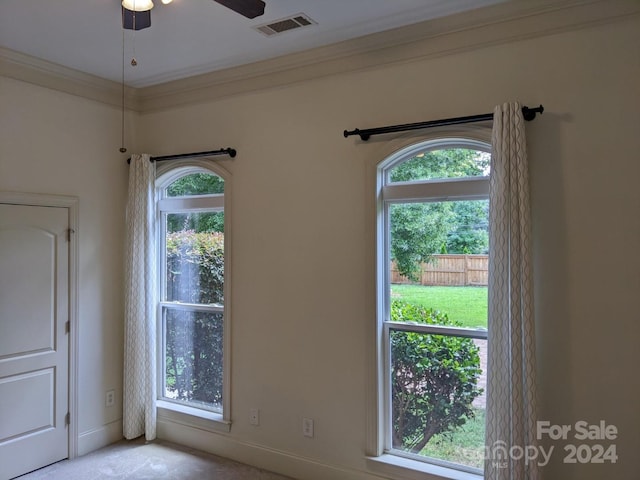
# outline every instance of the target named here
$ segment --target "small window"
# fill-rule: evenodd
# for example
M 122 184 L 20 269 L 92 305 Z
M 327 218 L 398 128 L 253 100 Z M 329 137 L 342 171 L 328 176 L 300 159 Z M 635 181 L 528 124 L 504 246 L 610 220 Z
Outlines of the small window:
M 161 260 L 160 298 L 161 340 L 159 399 L 223 414 L 225 353 L 224 349 L 225 321 L 225 242 L 224 179 L 211 172 L 184 168 L 178 178 L 172 177 L 167 185 L 161 185 L 161 198 L 159 202 Z
M 487 344 L 488 216 L 489 145 L 480 142 L 451 139 L 425 143 L 406 149 L 383 162 L 380 167 L 382 210 L 379 216 L 379 301 L 378 321 L 383 349 L 380 376 L 384 401 L 380 418 L 383 423 L 384 452 L 479 474 L 483 463 L 484 442 L 485 378 Z
M 463 148 L 444 148 L 433 150 L 424 149 L 413 154 L 408 159 L 388 170 L 388 181 L 392 183 L 397 182 L 407 182 L 451 178 L 480 177 L 488 177 L 490 170 L 490 156 L 488 152 Z
M 205 173 L 192 173 L 183 177 L 166 187 L 166 197 L 177 197 L 201 195 L 220 194 L 224 193 L 224 180 L 218 176 Z

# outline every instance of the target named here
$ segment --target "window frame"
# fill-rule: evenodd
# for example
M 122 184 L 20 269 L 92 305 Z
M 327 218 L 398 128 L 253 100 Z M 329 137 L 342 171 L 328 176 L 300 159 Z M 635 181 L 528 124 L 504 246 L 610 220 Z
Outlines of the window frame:
M 482 478 L 482 473 L 471 467 L 409 453 L 394 449 L 392 443 L 391 353 L 390 330 L 399 330 L 487 339 L 488 331 L 451 327 L 408 324 L 390 321 L 390 264 L 391 260 L 390 217 L 391 205 L 395 204 L 452 201 L 485 200 L 489 199 L 489 176 L 446 178 L 400 182 L 391 182 L 390 170 L 421 152 L 455 148 L 463 148 L 491 153 L 490 130 L 483 129 L 469 133 L 445 135 L 441 132 L 400 149 L 388 156 L 377 165 L 376 210 L 376 372 L 377 398 L 375 415 L 377 427 L 375 431 L 376 437 L 372 446 L 371 465 L 378 469 L 400 468 L 416 471 L 441 475 L 451 478 Z
M 204 159 L 184 159 L 177 161 L 158 163 L 156 173 L 156 223 L 158 270 L 158 279 L 156 287 L 158 293 L 157 310 L 157 397 L 158 417 L 167 420 L 209 431 L 220 432 L 229 432 L 231 425 L 231 384 L 230 380 L 231 340 L 231 310 L 230 306 L 231 290 L 231 270 L 230 266 L 231 234 L 230 206 L 231 176 L 225 169 Z M 165 367 L 165 341 L 163 329 L 163 313 L 166 308 L 174 308 L 192 311 L 204 311 L 223 314 L 223 386 L 221 410 L 172 401 L 164 397 Z M 200 212 L 215 212 L 224 211 L 224 280 L 223 291 L 224 301 L 222 305 L 213 305 L 178 303 L 165 301 L 166 291 L 166 264 L 164 256 L 166 249 L 166 216 L 171 213 Z M 219 176 L 224 182 L 224 194 L 191 195 L 178 197 L 167 197 L 166 192 L 167 187 L 180 178 L 195 173 L 203 173 Z

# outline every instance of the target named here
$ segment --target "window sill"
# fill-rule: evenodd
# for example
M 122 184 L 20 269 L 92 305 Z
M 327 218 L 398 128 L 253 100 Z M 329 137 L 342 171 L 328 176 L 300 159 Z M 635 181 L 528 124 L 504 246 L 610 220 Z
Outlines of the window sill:
M 483 480 L 483 475 L 474 474 L 410 459 L 388 454 L 384 454 L 377 457 L 367 457 L 367 464 L 374 470 L 378 472 L 391 475 L 395 478 L 399 478 L 413 480 L 437 479 L 456 480 Z
M 158 419 L 196 428 L 211 432 L 226 433 L 230 432 L 231 422 L 224 419 L 223 415 L 218 413 L 195 408 L 161 400 L 157 400 L 157 411 Z

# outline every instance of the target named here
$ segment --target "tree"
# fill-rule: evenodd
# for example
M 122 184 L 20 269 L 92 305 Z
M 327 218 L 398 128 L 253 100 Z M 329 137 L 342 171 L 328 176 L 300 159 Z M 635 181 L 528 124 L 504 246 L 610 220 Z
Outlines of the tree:
M 461 148 L 450 148 L 448 149 L 436 150 L 420 153 L 396 166 L 390 172 L 390 181 L 395 182 L 400 182 L 446 178 L 456 178 L 474 176 L 484 176 L 488 175 L 490 164 L 490 154 L 480 151 Z
M 193 173 L 182 177 L 170 184 L 167 188 L 167 197 L 175 197 L 197 195 L 224 193 L 224 180 L 219 176 L 208 173 Z
M 478 347 L 469 338 L 391 330 L 392 379 L 392 418 L 393 446 L 418 454 L 434 435 L 451 433 L 474 415 L 471 402 L 483 392 L 478 386 L 478 380 L 481 373 Z M 391 306 L 391 320 L 397 321 L 454 326 L 459 325 L 444 314 L 437 311 L 395 300 Z
M 174 233 L 184 231 L 191 231 L 196 233 L 215 232 L 224 232 L 224 212 L 190 212 L 188 213 L 169 213 L 167 216 L 167 232 Z
M 411 203 L 409 204 L 393 204 L 390 209 L 391 223 L 391 258 L 395 261 L 399 272 L 414 281 L 418 281 L 421 263 L 428 261 L 434 253 L 439 252 L 442 245 L 446 243 L 447 233 L 455 219 L 450 205 L 445 203 Z
M 455 202 L 451 204 L 455 220 L 452 223 L 446 239 L 446 248 L 448 253 L 457 254 L 488 254 L 488 213 L 489 207 L 488 200 L 477 200 L 475 201 L 463 201 Z
M 391 245 L 391 259 L 395 261 L 399 273 L 417 282 L 421 263 L 430 261 L 432 255 L 444 250 L 450 253 L 486 253 L 488 249 L 487 218 L 488 202 L 461 202 L 416 203 L 396 204 L 392 205 L 390 213 Z M 391 182 L 401 182 L 488 175 L 490 159 L 488 153 L 466 149 L 444 149 L 421 153 L 401 163 L 390 171 L 389 178 Z

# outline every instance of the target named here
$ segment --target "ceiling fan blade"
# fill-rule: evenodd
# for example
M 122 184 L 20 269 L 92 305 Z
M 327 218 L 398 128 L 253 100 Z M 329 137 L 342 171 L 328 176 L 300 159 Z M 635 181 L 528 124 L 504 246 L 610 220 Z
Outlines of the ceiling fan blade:
M 261 0 L 214 0 L 215 2 L 220 4 L 250 19 L 263 15 L 265 10 L 265 2 Z

